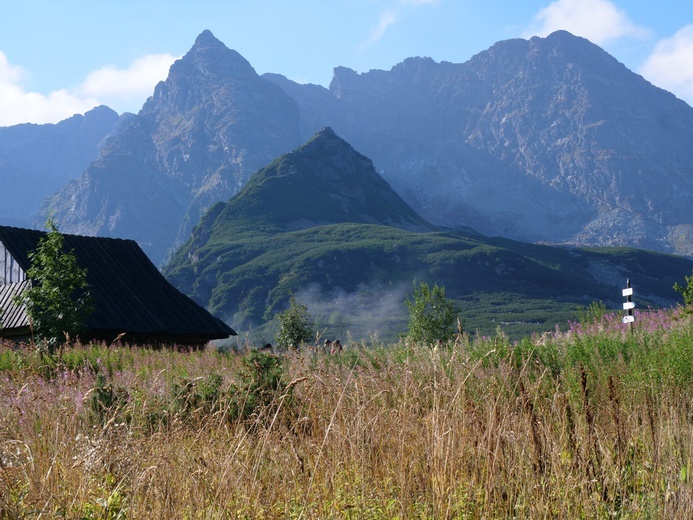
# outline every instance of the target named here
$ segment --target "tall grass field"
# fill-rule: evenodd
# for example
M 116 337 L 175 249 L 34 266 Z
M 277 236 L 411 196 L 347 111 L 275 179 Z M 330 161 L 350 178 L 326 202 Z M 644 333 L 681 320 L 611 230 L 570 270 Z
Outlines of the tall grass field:
M 7 345 L 0 347 L 0 519 L 228 519 L 421 518 L 444 519 L 483 518 L 693 518 L 693 322 L 681 309 L 639 313 L 632 329 L 613 314 L 596 315 L 563 329 L 513 342 L 501 333 L 487 337 L 462 335 L 442 346 L 345 342 L 341 355 L 330 355 L 317 348 L 277 354 L 251 349 L 241 354 L 210 349 L 200 352 L 99 345 L 69 346 L 56 360 Z

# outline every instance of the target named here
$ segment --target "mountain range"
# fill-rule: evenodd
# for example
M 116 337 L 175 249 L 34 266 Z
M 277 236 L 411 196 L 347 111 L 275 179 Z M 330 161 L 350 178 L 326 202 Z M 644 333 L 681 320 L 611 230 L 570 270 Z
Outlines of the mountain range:
M 54 125 L 19 125 L 0 129 L 0 223 L 40 227 L 49 213 L 66 233 L 134 238 L 179 288 L 239 327 L 263 325 L 295 290 L 309 291 L 324 306 L 355 294 L 380 294 L 396 287 L 398 304 L 413 278 L 445 282 L 457 300 L 468 303 L 468 316 L 480 309 L 537 309 L 537 315 L 549 320 L 548 308 L 563 312 L 595 299 L 609 300 L 626 277 L 637 274 L 641 298 L 656 306 L 674 302 L 671 285 L 691 270 L 688 260 L 627 249 L 584 249 L 576 246 L 628 246 L 693 257 L 693 107 L 649 83 L 594 44 L 561 30 L 544 38 L 504 40 L 460 64 L 411 57 L 390 69 L 360 73 L 338 66 L 329 87 L 299 84 L 275 73 L 260 76 L 244 58 L 204 30 L 186 55 L 175 62 L 138 113 L 119 115 L 104 106 Z M 563 249 L 521 242 L 571 246 Z M 525 314 L 517 323 L 534 320 Z
M 392 69 L 361 74 L 338 67 L 328 90 L 296 84 L 277 76 L 268 76 L 299 102 L 305 130 L 328 124 L 362 153 L 373 159 L 379 172 L 417 211 L 436 224 L 450 226 L 463 224 L 490 235 L 500 235 L 533 242 L 631 246 L 692 255 L 690 203 L 693 199 L 693 108 L 641 78 L 589 41 L 560 30 L 545 38 L 502 41 L 463 64 L 438 63 L 426 58 L 410 58 Z
M 4 180 L 22 178 L 24 170 L 50 173 L 51 168 L 60 168 L 63 175 L 45 186 L 56 190 L 33 223 L 39 227 L 49 211 L 66 232 L 135 238 L 155 262 L 162 266 L 210 206 L 236 195 L 255 171 L 304 142 L 323 127 L 329 127 L 373 162 L 377 171 L 413 209 L 433 224 L 450 228 L 466 225 L 483 233 L 532 242 L 630 246 L 693 256 L 693 217 L 689 209 L 693 196 L 693 107 L 652 85 L 594 44 L 561 30 L 544 38 L 504 40 L 460 64 L 411 57 L 387 71 L 373 70 L 362 74 L 337 66 L 329 88 L 299 84 L 277 74 L 258 75 L 245 59 L 204 30 L 188 53 L 171 67 L 168 78 L 159 84 L 138 114 L 129 116 L 90 134 L 90 152 L 81 156 L 81 162 L 50 155 L 50 144 L 37 137 L 54 125 L 7 127 L 0 136 L 0 174 Z M 25 219 L 35 204 L 22 209 L 10 206 L 0 216 L 3 221 Z M 35 153 L 21 153 L 27 162 L 4 160 L 22 147 Z M 22 142 L 4 137 L 11 133 L 33 136 Z M 31 191 L 25 185 L 12 188 L 19 192 Z

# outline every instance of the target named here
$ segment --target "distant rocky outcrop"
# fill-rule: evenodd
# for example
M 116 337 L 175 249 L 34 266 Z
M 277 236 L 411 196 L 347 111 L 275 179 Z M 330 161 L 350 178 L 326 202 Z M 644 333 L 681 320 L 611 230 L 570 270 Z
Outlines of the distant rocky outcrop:
M 0 220 L 0 224 L 30 227 L 34 225 L 43 199 L 57 191 L 72 179 L 76 179 L 97 156 L 107 136 L 117 128 L 119 122 L 128 116 L 119 117 L 117 113 L 105 106 L 100 106 L 82 115 L 76 115 L 57 124 L 23 124 L 0 128 Z

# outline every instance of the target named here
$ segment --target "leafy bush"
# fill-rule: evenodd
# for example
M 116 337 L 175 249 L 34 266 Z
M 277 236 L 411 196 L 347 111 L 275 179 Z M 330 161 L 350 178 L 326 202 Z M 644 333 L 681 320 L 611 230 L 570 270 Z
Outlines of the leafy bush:
M 222 408 L 222 393 L 221 386 L 224 379 L 219 374 L 213 373 L 205 377 L 201 377 L 190 380 L 184 380 L 179 383 L 177 382 L 172 385 L 173 401 L 172 410 L 179 414 L 187 415 L 198 409 L 206 413 L 214 413 Z
M 608 310 L 605 304 L 601 301 L 593 301 L 588 307 L 579 309 L 578 312 L 578 316 L 579 322 L 583 324 L 587 324 L 599 321 L 607 314 Z
M 314 322 L 305 305 L 301 304 L 292 296 L 290 300 L 290 305 L 288 309 L 277 316 L 280 323 L 280 329 L 278 337 L 278 344 L 283 348 L 297 348 L 302 344 L 311 342 L 314 335 Z
M 112 418 L 127 401 L 127 392 L 122 389 L 116 389 L 111 383 L 107 382 L 106 376 L 99 372 L 96 377 L 95 386 L 90 390 L 87 404 L 88 408 L 89 417 L 92 423 L 104 424 L 107 420 Z
M 686 285 L 685 287 L 679 284 L 678 282 L 674 284 L 673 289 L 682 294 L 685 306 L 688 311 L 693 312 L 693 272 L 690 276 L 685 276 Z
M 430 344 L 440 340 L 444 342 L 451 340 L 455 333 L 454 327 L 459 314 L 459 310 L 453 301 L 445 297 L 445 288 L 436 284 L 431 288 L 424 282 L 420 282 L 418 289 L 415 284 L 412 296 L 406 299 L 405 303 L 409 311 L 409 321 L 408 338 L 414 341 Z
M 285 390 L 284 369 L 281 359 L 274 354 L 253 350 L 243 359 L 243 363 L 238 375 L 240 383 L 235 387 L 232 399 L 230 418 L 245 419 L 276 402 L 275 398 Z

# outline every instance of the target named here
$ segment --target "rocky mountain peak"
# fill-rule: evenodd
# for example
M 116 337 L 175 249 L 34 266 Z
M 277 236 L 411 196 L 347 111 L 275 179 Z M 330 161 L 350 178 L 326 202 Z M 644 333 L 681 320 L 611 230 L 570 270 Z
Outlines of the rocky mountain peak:
M 197 38 L 194 44 L 188 53 L 180 60 L 184 62 L 189 62 L 202 73 L 209 74 L 228 74 L 255 77 L 258 75 L 248 61 L 236 51 L 230 49 L 214 36 L 211 31 L 205 29 Z
M 340 153 L 339 148 L 341 153 L 350 154 L 355 152 L 351 145 L 337 135 L 331 127 L 324 127 L 298 149 L 296 153 L 311 153 L 317 151 L 321 153 L 327 152 L 338 155 Z
M 57 195 L 50 203 L 65 232 L 81 232 L 86 229 L 91 233 L 137 239 L 156 264 L 162 262 L 168 250 L 186 240 L 203 212 L 215 202 L 229 200 L 255 171 L 302 142 L 298 128 L 300 117 L 296 103 L 276 85 L 260 77 L 243 57 L 223 44 L 209 31 L 203 31 L 189 52 L 171 66 L 167 79 L 159 83 L 137 116 L 137 121 L 119 133 L 112 147 L 100 158 L 98 175 L 85 171 L 81 182 Z M 137 172 L 137 186 L 151 186 L 151 201 L 144 202 L 136 197 L 125 197 L 117 204 L 109 205 L 111 187 L 131 183 L 128 172 Z M 167 225 L 157 224 L 158 231 L 150 237 L 149 223 L 153 222 L 153 215 L 169 215 Z M 102 207 L 102 212 L 88 212 L 83 208 Z
M 259 77 L 249 62 L 238 53 L 228 48 L 207 29 L 199 35 L 191 49 L 171 66 L 167 80 L 158 84 L 153 97 L 149 99 L 143 108 L 144 115 L 156 109 L 157 105 L 170 103 L 172 93 L 180 94 L 188 98 L 191 87 L 201 93 L 205 90 L 218 89 L 220 82 L 235 84 L 256 81 Z
M 196 39 L 192 48 L 194 50 L 196 49 L 213 47 L 220 48 L 227 48 L 221 41 L 216 38 L 210 30 L 206 29 L 201 32 Z

